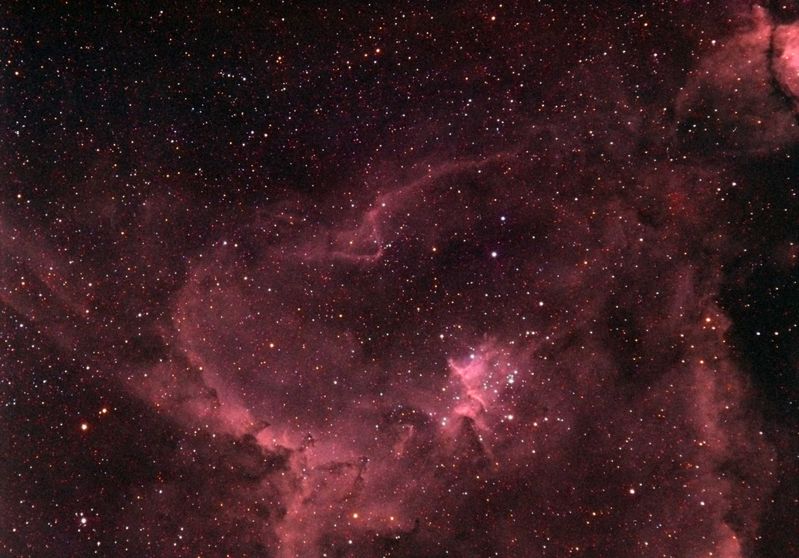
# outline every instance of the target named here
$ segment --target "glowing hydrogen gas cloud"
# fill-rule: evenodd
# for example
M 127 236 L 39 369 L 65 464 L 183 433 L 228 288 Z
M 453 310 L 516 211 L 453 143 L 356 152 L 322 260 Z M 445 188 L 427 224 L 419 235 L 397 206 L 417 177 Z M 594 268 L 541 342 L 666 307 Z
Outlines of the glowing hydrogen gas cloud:
M 797 427 L 799 151 L 799 6 L 711 0 L 704 2 L 507 3 L 337 3 L 167 7 L 16 3 L 0 13 L 3 46 L 0 184 L 0 556 L 70 556 L 339 558 L 758 557 L 798 555 Z

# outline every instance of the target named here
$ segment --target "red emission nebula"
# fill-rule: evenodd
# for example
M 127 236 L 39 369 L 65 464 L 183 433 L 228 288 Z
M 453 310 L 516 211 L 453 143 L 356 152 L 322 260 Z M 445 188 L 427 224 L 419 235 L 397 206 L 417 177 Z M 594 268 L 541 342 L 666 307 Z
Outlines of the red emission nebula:
M 0 8 L 0 450 L 0 556 L 23 557 L 538 558 L 799 557 L 799 290 L 799 7 L 794 2 L 696 1 L 602 2 L 342 2 L 186 3 L 10 3 Z

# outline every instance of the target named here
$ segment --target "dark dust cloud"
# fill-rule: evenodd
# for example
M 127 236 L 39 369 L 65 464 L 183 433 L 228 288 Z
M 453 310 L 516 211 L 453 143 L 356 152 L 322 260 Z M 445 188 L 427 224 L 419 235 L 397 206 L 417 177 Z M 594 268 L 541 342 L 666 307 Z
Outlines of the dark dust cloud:
M 665 1 L 655 2 L 392 2 L 218 3 L 8 3 L 0 9 L 0 451 L 0 555 L 12 557 L 630 557 L 799 557 L 798 409 L 799 324 L 799 7 L 794 3 Z

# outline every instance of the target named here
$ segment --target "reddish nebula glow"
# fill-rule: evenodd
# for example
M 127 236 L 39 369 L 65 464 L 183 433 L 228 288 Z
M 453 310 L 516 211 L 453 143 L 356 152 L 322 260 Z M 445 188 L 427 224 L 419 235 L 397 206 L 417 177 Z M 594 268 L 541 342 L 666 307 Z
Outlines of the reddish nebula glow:
M 0 554 L 9 556 L 542 557 L 578 556 L 720 558 L 798 555 L 797 417 L 799 198 L 799 10 L 789 6 L 679 2 L 653 7 L 606 1 L 596 6 L 458 3 L 225 8 L 207 5 L 179 10 L 121 7 L 8 7 L 0 18 L 6 52 L 0 150 L 0 304 L 3 464 L 0 468 Z

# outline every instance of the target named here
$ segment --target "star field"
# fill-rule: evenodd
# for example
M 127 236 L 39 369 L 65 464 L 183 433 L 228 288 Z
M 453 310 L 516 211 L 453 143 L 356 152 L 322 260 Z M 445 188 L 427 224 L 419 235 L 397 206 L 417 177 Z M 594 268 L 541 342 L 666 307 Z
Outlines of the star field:
M 507 557 L 730 558 L 799 556 L 799 381 L 799 189 L 799 4 L 738 1 L 601 2 L 310 2 L 74 5 L 24 3 L 0 7 L 0 450 L 0 555 L 17 557 Z

